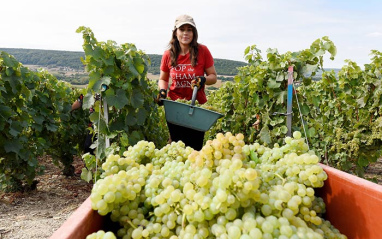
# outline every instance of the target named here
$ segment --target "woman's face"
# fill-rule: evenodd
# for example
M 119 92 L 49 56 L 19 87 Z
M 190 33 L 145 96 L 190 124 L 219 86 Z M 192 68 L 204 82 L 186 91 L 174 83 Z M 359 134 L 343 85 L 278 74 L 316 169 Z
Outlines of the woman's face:
M 187 24 L 183 25 L 177 29 L 176 34 L 178 40 L 181 45 L 188 45 L 192 42 L 193 38 L 193 29 L 191 25 Z

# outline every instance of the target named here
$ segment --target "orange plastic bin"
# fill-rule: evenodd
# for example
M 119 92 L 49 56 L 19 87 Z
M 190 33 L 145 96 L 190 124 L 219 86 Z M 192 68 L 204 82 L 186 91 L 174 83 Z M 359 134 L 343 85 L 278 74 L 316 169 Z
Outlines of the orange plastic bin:
M 318 196 L 322 197 L 324 199 L 326 206 L 326 212 L 325 219 L 329 220 L 332 224 L 350 239 L 382 239 L 382 219 L 382 186 L 325 165 L 321 165 L 328 175 L 328 179 L 324 182 L 324 187 L 316 190 Z
M 90 196 L 81 205 L 78 209 L 74 211 L 70 217 L 65 221 L 59 229 L 54 232 L 50 239 L 85 239 L 86 236 L 103 228 L 104 221 L 104 217 L 100 216 L 97 211 L 92 210 L 91 205 Z
M 316 189 L 316 194 L 324 199 L 326 206 L 326 212 L 325 219 L 329 220 L 332 224 L 350 239 L 382 239 L 382 222 L 381 218 L 382 214 L 382 186 L 341 171 L 325 165 L 320 164 L 329 176 L 322 188 Z M 91 204 L 89 197 L 65 222 L 49 239 L 85 239 L 86 236 L 103 228 L 106 220 L 91 209 Z

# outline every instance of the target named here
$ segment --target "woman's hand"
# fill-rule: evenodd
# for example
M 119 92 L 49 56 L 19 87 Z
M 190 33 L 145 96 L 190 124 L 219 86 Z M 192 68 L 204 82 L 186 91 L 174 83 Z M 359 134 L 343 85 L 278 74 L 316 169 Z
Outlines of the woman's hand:
M 191 83 L 191 87 L 193 90 L 194 86 L 197 86 L 198 90 L 204 86 L 206 82 L 206 78 L 203 76 L 199 76 L 201 77 L 198 77 L 192 80 Z
M 162 88 L 159 92 L 159 93 L 156 98 L 155 101 L 159 106 L 162 106 L 163 104 L 162 99 L 166 99 L 167 95 L 167 90 L 163 89 Z

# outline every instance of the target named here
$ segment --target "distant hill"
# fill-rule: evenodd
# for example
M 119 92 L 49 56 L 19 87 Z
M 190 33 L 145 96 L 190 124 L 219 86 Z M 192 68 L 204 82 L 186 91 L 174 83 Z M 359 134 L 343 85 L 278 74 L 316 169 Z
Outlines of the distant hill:
M 84 53 L 82 52 L 63 51 L 49 50 L 28 49 L 12 48 L 0 48 L 0 51 L 4 51 L 13 56 L 20 62 L 25 65 L 34 65 L 56 67 L 60 66 L 63 67 L 69 67 L 76 70 L 83 70 L 84 68 L 82 63 L 79 57 L 84 57 Z
M 12 48 L 0 48 L 0 51 L 4 51 L 12 55 L 20 62 L 25 65 L 37 65 L 47 67 L 68 67 L 75 70 L 84 70 L 84 67 L 80 59 L 81 57 L 85 57 L 84 52 L 65 51 L 49 50 L 30 49 Z M 237 68 L 247 64 L 244 62 L 222 59 L 214 59 L 216 71 L 220 75 L 233 76 L 237 74 L 238 72 Z M 155 74 L 159 74 L 160 68 L 159 70 L 162 55 L 148 54 L 151 60 L 151 65 L 149 69 L 149 73 Z

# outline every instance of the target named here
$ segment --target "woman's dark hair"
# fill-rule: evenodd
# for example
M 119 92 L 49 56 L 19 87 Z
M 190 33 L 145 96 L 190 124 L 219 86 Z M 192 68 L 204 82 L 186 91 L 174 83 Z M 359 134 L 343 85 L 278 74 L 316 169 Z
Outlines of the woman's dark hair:
M 169 43 L 171 62 L 171 64 L 174 68 L 177 64 L 177 60 L 181 50 L 179 42 L 176 35 L 177 28 L 175 28 L 172 33 L 172 37 Z M 191 25 L 193 34 L 193 39 L 190 44 L 190 52 L 189 50 L 190 56 L 191 64 L 194 68 L 195 67 L 197 63 L 198 51 L 198 45 L 199 45 L 197 41 L 198 37 L 198 33 L 196 28 L 192 26 Z

